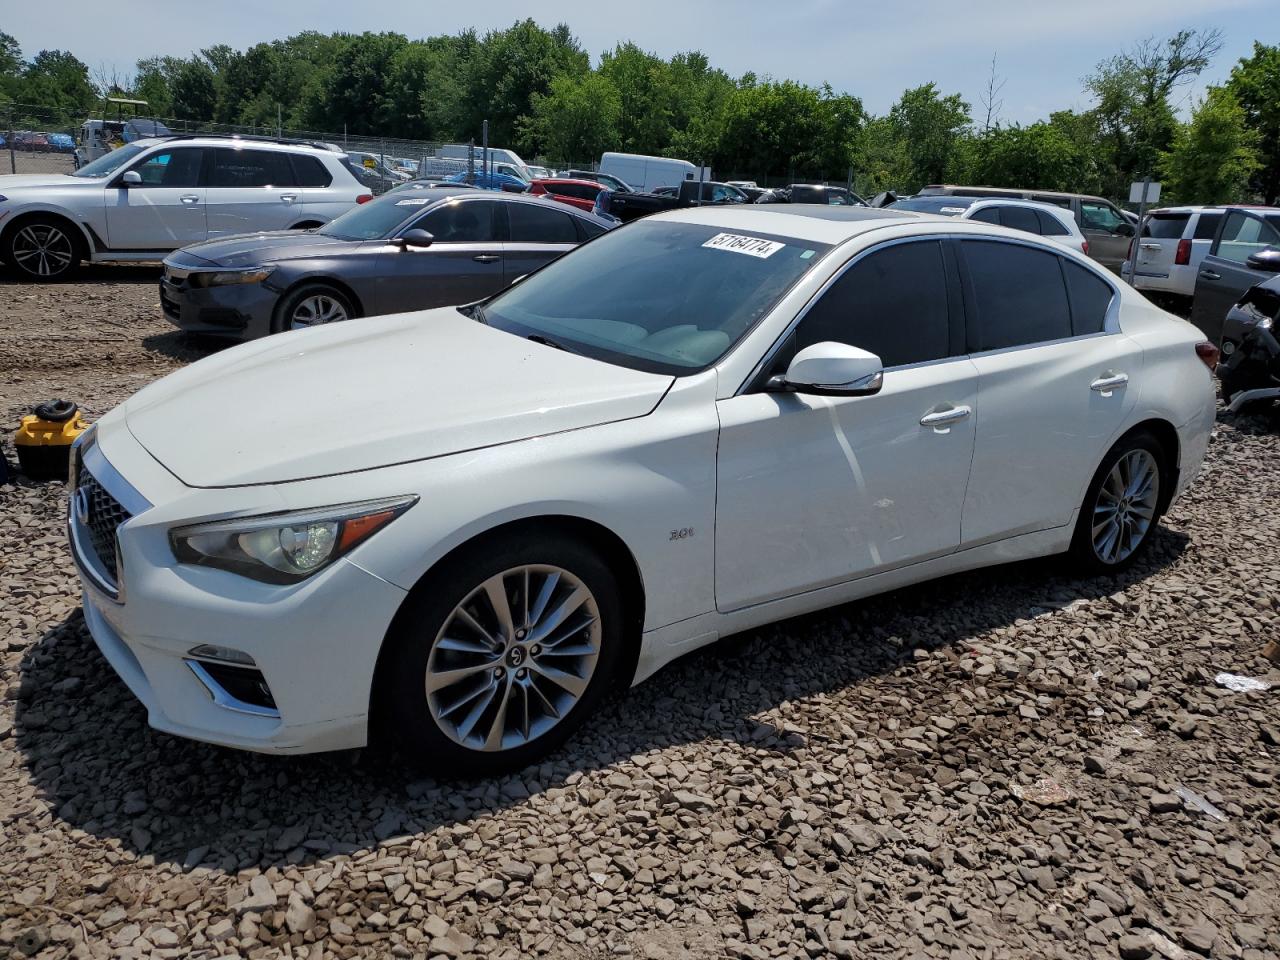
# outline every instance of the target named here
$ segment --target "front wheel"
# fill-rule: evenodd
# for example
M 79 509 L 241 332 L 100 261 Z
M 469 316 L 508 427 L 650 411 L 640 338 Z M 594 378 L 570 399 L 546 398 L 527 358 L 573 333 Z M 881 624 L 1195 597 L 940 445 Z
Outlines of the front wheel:
M 1150 434 L 1143 432 L 1122 439 L 1108 452 L 1090 484 L 1079 516 L 1071 550 L 1078 565 L 1092 573 L 1113 573 L 1128 567 L 1147 549 L 1152 534 L 1161 517 L 1164 451 L 1158 440 Z
M 624 642 L 622 607 L 616 580 L 602 559 L 590 548 L 567 538 L 525 536 L 466 549 L 449 561 L 449 567 L 416 592 L 390 632 L 380 687 L 394 742 L 438 775 L 484 776 L 523 767 L 560 745 L 582 724 L 610 686 Z
M 6 237 L 3 252 L 5 261 L 26 279 L 44 281 L 59 279 L 71 273 L 81 260 L 80 241 L 63 222 L 31 218 L 19 222 L 11 227 Z
M 272 333 L 309 328 L 326 324 L 345 321 L 357 315 L 349 298 L 340 290 L 327 284 L 308 283 L 289 293 L 278 306 L 272 319 Z

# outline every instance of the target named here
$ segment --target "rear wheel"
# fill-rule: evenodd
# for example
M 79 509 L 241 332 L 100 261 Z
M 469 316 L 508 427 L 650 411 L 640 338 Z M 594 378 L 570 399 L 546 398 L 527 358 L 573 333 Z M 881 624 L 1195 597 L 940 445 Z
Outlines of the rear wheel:
M 379 694 L 395 743 L 439 775 L 488 775 L 525 766 L 566 741 L 598 704 L 616 670 L 623 643 L 622 608 L 616 580 L 598 554 L 576 541 L 551 537 L 519 536 L 469 547 L 448 562 L 450 567 L 414 593 L 389 635 Z
M 1123 438 L 1108 452 L 1089 486 L 1078 520 L 1072 546 L 1072 553 L 1077 563 L 1088 572 L 1099 573 L 1117 572 L 1132 564 L 1146 549 L 1161 516 L 1163 487 L 1166 478 L 1163 468 L 1165 453 L 1158 440 L 1149 433 L 1143 432 Z
M 345 321 L 357 315 L 347 294 L 330 285 L 318 283 L 307 283 L 288 294 L 278 306 L 272 318 L 272 333 L 303 329 L 326 324 Z
M 6 234 L 3 252 L 5 261 L 22 277 L 33 280 L 52 280 L 62 278 L 74 270 L 82 258 L 81 243 L 71 227 L 59 220 L 31 217 L 14 224 Z

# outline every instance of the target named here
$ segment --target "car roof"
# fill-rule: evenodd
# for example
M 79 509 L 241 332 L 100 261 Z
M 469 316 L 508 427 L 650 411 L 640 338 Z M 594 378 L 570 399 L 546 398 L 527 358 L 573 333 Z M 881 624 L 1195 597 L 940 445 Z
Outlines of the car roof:
M 131 142 L 133 146 L 149 147 L 163 144 L 186 143 L 198 145 L 211 145 L 238 148 L 251 147 L 255 149 L 290 151 L 305 151 L 320 155 L 342 156 L 330 147 L 322 145 L 318 142 L 298 141 L 265 137 L 210 134 L 174 134 L 140 138 Z
M 1155 208 L 1147 211 L 1147 215 L 1174 214 L 1187 214 L 1208 212 L 1217 213 L 1223 212 L 1225 208 L 1220 205 L 1183 205 L 1179 206 L 1175 206 Z
M 1065 198 L 1075 198 L 1091 200 L 1106 201 L 1103 197 L 1088 194 L 1021 187 L 996 187 L 981 185 L 929 184 L 922 188 L 916 197 L 925 196 L 945 195 L 941 193 L 930 193 L 926 191 L 951 191 L 978 190 L 999 191 L 1011 195 L 1028 193 Z M 982 199 L 999 199 L 999 197 L 985 197 Z
M 814 204 L 763 205 L 742 204 L 691 207 L 682 210 L 659 213 L 653 216 L 666 220 L 711 226 L 725 229 L 761 232 L 830 244 L 838 243 L 871 229 L 891 224 L 908 222 L 918 215 L 888 209 Z

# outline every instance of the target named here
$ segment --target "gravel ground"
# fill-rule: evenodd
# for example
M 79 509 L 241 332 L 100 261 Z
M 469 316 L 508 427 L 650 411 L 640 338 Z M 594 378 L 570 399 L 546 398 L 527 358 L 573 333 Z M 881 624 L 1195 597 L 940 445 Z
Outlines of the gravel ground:
M 143 711 L 97 653 L 84 627 L 61 527 L 63 491 L 60 483 L 0 485 L 0 952 L 45 957 L 643 957 L 1176 958 L 1280 956 L 1280 689 L 1240 694 L 1214 684 L 1219 670 L 1280 680 L 1260 648 L 1278 633 L 1280 440 L 1267 418 L 1221 418 L 1202 478 L 1173 511 L 1144 565 L 1118 580 L 1077 581 L 1048 561 L 967 574 L 751 633 L 685 659 L 621 698 L 550 762 L 495 782 L 437 783 L 382 757 L 263 758 L 174 739 L 148 730 Z M 73 285 L 0 285 L 0 437 L 39 399 L 69 395 L 96 416 L 150 380 L 201 354 L 159 320 L 152 269 L 96 268 Z M 1206 814 L 1178 796 L 1180 786 L 1212 805 Z

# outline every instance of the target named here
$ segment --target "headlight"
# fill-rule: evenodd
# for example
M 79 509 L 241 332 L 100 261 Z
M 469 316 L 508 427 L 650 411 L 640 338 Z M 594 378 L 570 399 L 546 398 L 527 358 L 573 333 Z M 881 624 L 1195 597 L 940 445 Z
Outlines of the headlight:
M 1273 325 L 1273 318 L 1269 317 L 1264 317 L 1257 322 L 1256 327 L 1263 330 L 1270 330 Z
M 208 287 L 226 285 L 257 283 L 262 282 L 274 272 L 275 266 L 268 266 L 237 270 L 210 272 L 194 272 L 189 275 L 188 282 L 195 287 Z
M 169 540 L 178 562 L 215 567 L 268 583 L 285 584 L 297 582 L 316 573 L 387 525 L 418 501 L 415 495 L 317 509 L 201 524 L 172 529 Z

